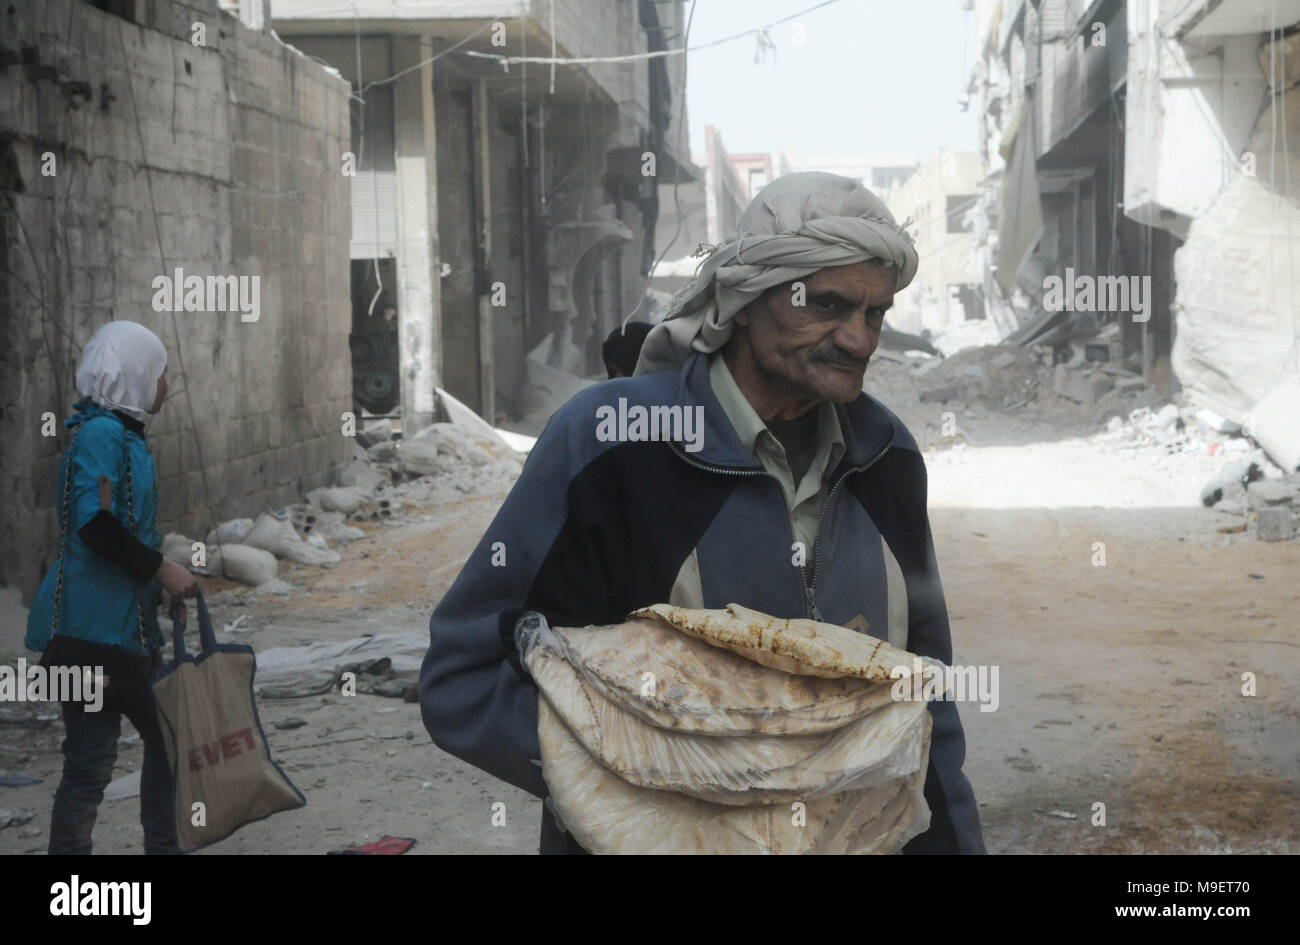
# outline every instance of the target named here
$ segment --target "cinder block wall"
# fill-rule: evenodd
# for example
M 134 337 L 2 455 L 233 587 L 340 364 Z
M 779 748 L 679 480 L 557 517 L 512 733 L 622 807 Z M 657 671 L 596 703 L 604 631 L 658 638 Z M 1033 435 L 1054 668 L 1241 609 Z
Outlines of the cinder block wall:
M 348 146 L 347 84 L 267 34 L 248 30 L 210 0 L 151 0 L 134 4 L 135 23 L 75 0 L 0 6 L 0 47 L 21 53 L 25 64 L 0 67 L 0 337 L 0 491 L 7 499 L 0 507 L 0 584 L 18 584 L 27 602 L 53 558 L 57 535 L 55 474 L 64 438 L 42 436 L 42 415 L 66 418 L 74 401 L 73 378 L 81 347 L 101 324 L 115 318 L 135 319 L 154 330 L 167 345 L 172 395 L 148 430 L 160 477 L 160 528 L 201 536 L 212 520 L 284 505 L 305 490 L 332 480 L 334 467 L 351 455 L 339 418 L 351 405 L 348 239 L 351 227 L 347 180 L 340 172 L 340 155 Z M 260 319 L 243 323 L 238 312 L 154 312 L 152 279 L 180 267 L 186 274 L 260 276 Z M 54 155 L 54 177 L 40 173 L 45 154 Z M 195 23 L 206 27 L 205 45 L 194 45 Z

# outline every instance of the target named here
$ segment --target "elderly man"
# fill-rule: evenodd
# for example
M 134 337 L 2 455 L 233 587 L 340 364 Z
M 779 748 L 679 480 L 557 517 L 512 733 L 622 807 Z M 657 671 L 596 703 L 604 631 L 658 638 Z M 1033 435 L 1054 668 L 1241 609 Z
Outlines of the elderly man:
M 552 417 L 497 517 L 431 619 L 431 645 L 421 673 L 420 696 L 425 723 L 438 746 L 537 796 L 548 793 L 538 764 L 537 691 L 521 660 L 540 617 L 556 627 L 621 623 L 631 610 L 655 603 L 720 609 L 733 602 L 780 617 L 809 617 L 859 629 L 917 653 L 952 662 L 949 628 L 926 511 L 926 472 L 917 444 L 896 416 L 862 391 L 863 377 L 894 293 L 912 281 L 918 262 L 912 242 L 878 199 L 854 180 L 822 172 L 780 177 L 754 198 L 726 242 L 713 250 L 666 318 L 646 339 L 635 377 L 609 381 L 579 393 Z M 972 788 L 963 774 L 964 738 L 954 702 L 931 703 L 934 726 L 925 795 L 932 812 L 931 827 L 907 845 L 906 852 L 984 852 Z M 541 852 L 583 852 L 544 809 Z M 672 425 L 645 422 L 650 415 L 680 420 Z

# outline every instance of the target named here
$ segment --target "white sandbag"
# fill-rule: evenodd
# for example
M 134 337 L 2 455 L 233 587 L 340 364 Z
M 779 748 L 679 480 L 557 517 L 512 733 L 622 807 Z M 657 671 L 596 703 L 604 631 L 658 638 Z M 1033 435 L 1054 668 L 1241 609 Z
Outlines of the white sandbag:
M 241 583 L 255 587 L 276 579 L 278 571 L 278 564 L 274 555 L 267 551 L 242 544 L 224 544 L 219 548 L 210 549 L 208 557 L 209 570 Z
M 223 522 L 209 532 L 205 539 L 206 544 L 210 546 L 228 543 L 244 543 L 246 537 L 253 527 L 254 521 L 250 518 L 237 518 Z
M 306 564 L 317 565 L 337 563 L 340 559 L 338 553 L 317 548 L 301 540 L 290 521 L 263 512 L 257 519 L 244 544 L 270 552 L 278 558 L 282 558 Z
M 306 497 L 309 502 L 321 509 L 327 511 L 339 511 L 349 515 L 354 513 L 367 502 L 368 497 L 363 490 L 354 487 L 324 487 L 315 489 L 307 493 Z
M 194 552 L 192 539 L 177 533 L 167 533 L 164 537 L 161 550 L 164 558 L 187 568 L 192 567 L 192 561 Z
M 309 528 L 308 535 L 315 533 L 320 535 L 329 542 L 351 542 L 365 537 L 366 533 L 361 529 L 354 526 L 350 526 L 345 523 L 345 515 L 340 512 L 317 511 Z

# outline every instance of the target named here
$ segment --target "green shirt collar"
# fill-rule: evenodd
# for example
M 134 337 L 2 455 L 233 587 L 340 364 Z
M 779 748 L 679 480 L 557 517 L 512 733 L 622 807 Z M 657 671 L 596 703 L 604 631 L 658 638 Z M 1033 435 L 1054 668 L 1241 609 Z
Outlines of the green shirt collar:
M 722 355 L 718 353 L 710 358 L 709 378 L 713 391 L 746 451 L 760 459 L 757 449 L 761 438 L 783 454 L 783 449 L 737 385 Z M 827 470 L 836 467 L 845 450 L 845 442 L 833 404 L 825 401 L 814 408 L 818 411 L 819 449 L 811 471 L 817 471 L 819 480 L 824 477 Z

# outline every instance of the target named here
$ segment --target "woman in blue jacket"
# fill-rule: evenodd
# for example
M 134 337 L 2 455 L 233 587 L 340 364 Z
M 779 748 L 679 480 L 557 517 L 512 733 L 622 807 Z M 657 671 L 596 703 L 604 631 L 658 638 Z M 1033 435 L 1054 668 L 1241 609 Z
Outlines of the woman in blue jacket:
M 163 558 L 156 525 L 157 483 L 153 458 L 145 439 L 145 425 L 161 407 L 167 391 L 165 347 L 149 329 L 130 321 L 112 321 L 99 329 L 85 347 L 75 377 L 78 400 L 74 415 L 65 421 L 69 439 L 59 466 L 56 497 L 60 526 L 58 555 L 41 584 L 29 615 L 25 645 L 43 653 L 41 665 L 77 667 L 104 675 L 101 704 L 65 699 L 61 705 L 66 730 L 63 773 L 53 801 L 49 854 L 88 854 L 98 806 L 112 775 L 123 714 L 141 735 L 144 751 L 140 799 L 146 853 L 176 853 L 173 779 L 149 680 L 159 663 L 162 638 L 156 615 L 160 587 L 175 597 L 197 593 L 195 578 L 182 567 Z

